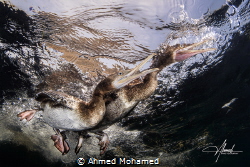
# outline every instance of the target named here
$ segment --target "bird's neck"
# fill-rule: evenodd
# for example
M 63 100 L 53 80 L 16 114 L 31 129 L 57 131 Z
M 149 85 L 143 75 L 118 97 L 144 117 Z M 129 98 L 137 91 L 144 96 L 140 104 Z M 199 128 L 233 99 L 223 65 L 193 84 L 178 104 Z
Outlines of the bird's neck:
M 103 99 L 103 94 L 101 93 L 94 93 L 92 98 L 90 102 L 88 103 L 82 103 L 80 107 L 81 109 L 81 114 L 83 119 L 88 121 L 89 127 L 93 127 L 95 126 L 102 120 L 106 110 L 105 105 L 105 101 Z
M 145 76 L 143 82 L 139 84 L 135 85 L 132 87 L 128 87 L 124 88 L 128 90 L 126 90 L 126 96 L 127 94 L 128 101 L 137 101 L 144 100 L 144 99 L 149 97 L 155 90 L 158 84 L 157 80 L 156 76 L 157 77 L 158 72 L 156 71 L 151 73 L 150 73 Z
M 95 126 L 102 120 L 104 115 L 106 111 L 106 109 L 104 97 L 105 94 L 113 90 L 112 83 L 111 85 L 112 80 L 108 78 L 106 78 L 106 79 L 102 81 L 97 85 L 95 90 L 94 91 L 93 96 L 90 102 L 89 103 L 81 104 L 81 112 L 83 117 L 87 118 L 90 127 L 94 127 Z
M 103 106 L 101 105 L 105 104 L 104 98 L 104 94 L 100 93 L 94 93 L 92 98 L 90 102 L 88 104 L 89 107 L 93 108 L 97 106 Z

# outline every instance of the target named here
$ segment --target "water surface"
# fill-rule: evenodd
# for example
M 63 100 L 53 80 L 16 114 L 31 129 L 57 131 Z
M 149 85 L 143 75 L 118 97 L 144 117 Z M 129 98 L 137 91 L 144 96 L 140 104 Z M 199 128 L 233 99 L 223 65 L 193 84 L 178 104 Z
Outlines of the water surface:
M 250 6 L 248 1 L 213 0 L 209 1 L 195 0 L 137 1 L 75 1 L 28 0 L 21 2 L 17 0 L 9 0 L 13 7 L 1 4 L 1 33 L 0 40 L 2 69 L 1 74 L 1 130 L 0 141 L 2 157 L 8 157 L 12 154 L 19 157 L 24 153 L 22 159 L 24 163 L 37 165 L 37 162 L 28 160 L 29 155 L 33 154 L 35 159 L 43 164 L 69 166 L 75 165 L 75 160 L 79 157 L 87 158 L 92 157 L 111 159 L 115 157 L 123 157 L 144 159 L 160 158 L 162 166 L 219 166 L 238 165 L 245 166 L 249 164 L 248 158 L 249 142 L 249 106 L 248 101 L 250 93 L 249 88 L 249 48 Z M 197 55 L 184 62 L 174 64 L 164 69 L 158 78 L 159 85 L 155 93 L 148 99 L 139 104 L 130 115 L 119 123 L 108 128 L 105 132 L 109 134 L 112 143 L 104 157 L 99 156 L 98 140 L 93 138 L 87 139 L 84 144 L 84 149 L 76 156 L 72 150 L 66 156 L 62 156 L 54 147 L 49 137 L 54 133 L 51 127 L 44 123 L 40 112 L 31 122 L 20 122 L 15 114 L 38 105 L 33 98 L 36 92 L 46 89 L 51 89 L 68 93 L 88 101 L 96 84 L 106 76 L 115 71 L 132 67 L 152 52 L 158 51 L 166 45 L 193 43 L 206 39 L 210 40 L 201 48 L 216 48 L 216 51 Z M 226 138 L 229 147 L 235 144 L 235 149 L 244 153 L 236 156 L 222 156 L 216 164 L 215 157 L 211 154 L 202 153 L 202 149 L 210 145 L 220 146 Z M 70 144 L 73 148 L 77 140 L 77 134 L 69 131 L 68 136 Z M 16 149 L 18 153 L 12 153 L 9 148 Z M 230 107 L 222 107 L 228 103 Z M 236 100 L 230 104 L 231 99 Z

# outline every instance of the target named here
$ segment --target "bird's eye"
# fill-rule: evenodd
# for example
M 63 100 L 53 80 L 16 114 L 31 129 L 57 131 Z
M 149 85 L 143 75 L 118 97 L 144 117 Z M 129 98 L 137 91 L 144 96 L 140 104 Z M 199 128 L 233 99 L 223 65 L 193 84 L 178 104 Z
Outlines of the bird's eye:
M 119 71 L 118 75 L 122 75 L 124 73 L 120 72 Z

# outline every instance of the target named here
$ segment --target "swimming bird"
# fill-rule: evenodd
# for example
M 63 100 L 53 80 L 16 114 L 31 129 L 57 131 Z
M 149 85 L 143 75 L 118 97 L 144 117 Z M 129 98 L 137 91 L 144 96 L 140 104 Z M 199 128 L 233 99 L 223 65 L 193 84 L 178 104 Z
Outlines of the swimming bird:
M 193 48 L 201 45 L 206 42 L 206 40 L 198 43 L 179 45 L 179 44 L 172 46 L 167 46 L 163 48 L 161 52 L 158 52 L 149 56 L 149 58 L 154 57 L 152 64 L 149 68 L 158 68 L 159 70 L 150 73 L 145 76 L 142 82 L 137 83 L 139 84 L 131 85 L 129 84 L 120 89 L 110 92 L 106 94 L 105 98 L 110 99 L 106 101 L 106 111 L 103 118 L 100 123 L 91 129 L 87 130 L 90 132 L 97 132 L 105 137 L 104 145 L 102 142 L 101 153 L 104 153 L 108 146 L 109 142 L 108 136 L 102 131 L 109 126 L 120 120 L 129 114 L 138 103 L 142 100 L 146 99 L 152 94 L 153 94 L 158 85 L 157 78 L 157 74 L 165 67 L 175 62 L 182 61 L 196 54 L 216 50 L 213 48 L 204 49 L 196 50 L 192 50 Z M 84 136 L 80 135 L 78 143 L 75 150 L 77 154 L 81 147 Z M 87 132 L 83 132 L 84 134 Z
M 37 109 L 27 110 L 20 113 L 17 116 L 21 118 L 20 120 L 26 119 L 28 122 L 32 119 L 37 111 L 42 110 L 43 112 L 43 117 L 46 123 L 53 127 L 57 134 L 51 136 L 51 138 L 54 142 L 54 146 L 63 154 L 66 154 L 70 149 L 67 142 L 65 140 L 65 134 L 59 130 L 81 131 L 93 128 L 102 120 L 105 114 L 106 110 L 105 102 L 110 98 L 104 98 L 104 95 L 110 92 L 121 88 L 125 86 L 134 80 L 149 73 L 154 72 L 158 70 L 157 68 L 144 70 L 145 71 L 140 72 L 141 67 L 151 58 L 147 58 L 140 64 L 133 69 L 129 71 L 125 70 L 109 76 L 100 82 L 96 87 L 93 93 L 93 96 L 90 102 L 86 102 L 80 99 L 70 95 L 64 93 L 51 90 L 38 93 L 35 98 L 37 101 L 41 102 L 41 108 Z M 106 136 L 102 134 L 99 138 L 101 144 L 106 140 Z

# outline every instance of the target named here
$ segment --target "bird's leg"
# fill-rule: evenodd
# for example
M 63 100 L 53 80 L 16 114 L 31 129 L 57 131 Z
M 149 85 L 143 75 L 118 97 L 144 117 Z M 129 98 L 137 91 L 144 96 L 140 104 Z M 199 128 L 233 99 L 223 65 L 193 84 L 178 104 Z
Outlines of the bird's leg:
M 75 153 L 78 154 L 82 146 L 82 143 L 84 138 L 82 134 L 81 133 L 80 131 L 79 134 L 80 132 L 78 142 L 76 148 L 75 149 Z
M 86 133 L 88 132 L 86 131 L 79 131 L 81 132 L 77 132 L 79 133 L 79 137 L 77 145 L 75 149 L 75 153 L 78 154 L 82 146 L 82 143 L 84 138 L 87 138 L 92 137 Z
M 16 115 L 19 117 L 20 117 L 20 121 L 22 121 L 23 119 L 27 119 L 25 120 L 29 121 L 34 117 L 35 113 L 43 109 L 33 109 L 31 110 L 26 110 Z
M 109 143 L 109 138 L 107 134 L 101 131 L 102 132 L 98 132 L 95 134 L 100 135 L 96 137 L 99 139 L 99 144 L 97 145 L 100 145 L 100 155 L 104 154 L 108 147 L 110 142 Z
M 54 142 L 54 146 L 63 154 L 61 155 L 64 155 L 68 153 L 70 149 L 68 143 L 65 141 L 66 137 L 64 130 L 63 133 L 62 131 L 61 133 L 59 129 L 55 129 L 54 127 L 54 132 L 55 130 L 56 134 L 51 136 L 51 138 Z

